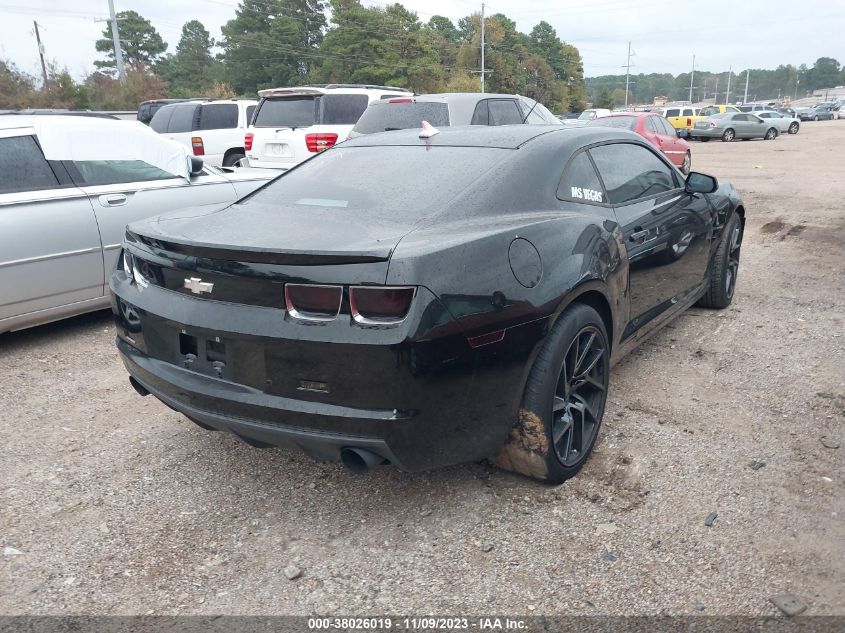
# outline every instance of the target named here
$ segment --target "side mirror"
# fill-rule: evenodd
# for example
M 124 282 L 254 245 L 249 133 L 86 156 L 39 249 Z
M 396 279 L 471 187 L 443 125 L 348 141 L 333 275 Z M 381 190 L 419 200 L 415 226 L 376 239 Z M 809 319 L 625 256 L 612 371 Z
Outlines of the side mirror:
M 689 134 L 688 130 L 684 129 L 678 129 L 676 133 L 678 138 L 682 138 L 683 139 L 688 138 Z
M 197 176 L 201 175 L 203 167 L 203 160 L 196 156 L 189 156 L 190 164 L 190 176 Z
M 716 178 L 699 172 L 690 172 L 686 179 L 685 186 L 686 193 L 701 193 L 705 194 L 715 192 L 718 188 L 718 182 Z

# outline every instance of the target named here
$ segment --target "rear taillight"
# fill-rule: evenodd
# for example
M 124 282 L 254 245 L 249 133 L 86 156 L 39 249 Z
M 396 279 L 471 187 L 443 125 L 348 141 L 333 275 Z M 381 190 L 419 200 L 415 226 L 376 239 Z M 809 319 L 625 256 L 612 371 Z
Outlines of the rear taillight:
M 336 133 L 312 133 L 305 136 L 306 145 L 309 152 L 318 152 L 323 151 L 333 146 L 337 142 L 338 136 Z
M 244 139 L 244 149 L 247 151 L 251 151 L 252 149 L 254 137 L 254 133 L 246 133 Z
M 412 98 L 393 98 L 388 100 L 388 103 L 394 104 L 395 103 L 410 103 L 413 101 Z
M 330 321 L 335 319 L 339 314 L 343 296 L 343 286 L 307 284 L 286 284 L 284 288 L 285 301 L 288 313 L 294 318 L 303 320 L 318 321 Z
M 349 294 L 350 309 L 354 320 L 359 323 L 366 324 L 386 324 L 399 323 L 405 319 L 409 311 L 416 289 L 412 287 L 349 287 Z
M 687 118 L 686 123 L 686 127 L 692 127 L 692 123 L 691 118 Z
M 204 156 L 204 148 L 203 141 L 201 137 L 192 137 L 191 142 L 193 150 L 193 154 L 197 156 Z
M 716 128 L 717 126 L 717 124 L 716 123 L 711 121 L 712 122 L 708 122 L 708 127 L 712 128 Z

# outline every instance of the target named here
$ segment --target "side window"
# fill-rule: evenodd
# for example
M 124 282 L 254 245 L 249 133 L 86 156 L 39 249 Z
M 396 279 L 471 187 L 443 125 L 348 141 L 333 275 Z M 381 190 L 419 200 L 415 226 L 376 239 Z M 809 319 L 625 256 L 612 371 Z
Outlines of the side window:
M 237 127 L 238 121 L 238 104 L 210 104 L 200 106 L 199 126 L 195 129 L 202 130 L 229 129 Z
M 478 102 L 474 111 L 470 125 L 488 125 L 489 123 L 488 100 L 485 99 Z
M 73 164 L 78 172 L 81 179 L 80 185 L 89 186 L 160 180 L 176 178 L 176 176 L 140 160 L 95 160 L 93 161 L 73 161 Z
M 652 116 L 648 116 L 646 119 L 646 126 L 648 129 L 650 131 L 657 134 L 663 134 L 665 133 L 657 117 Z
M 493 99 L 488 101 L 489 115 L 489 125 L 494 126 L 499 125 L 522 124 L 522 116 L 516 101 L 508 99 Z
M 168 124 L 166 132 L 171 133 L 182 133 L 193 131 L 194 116 L 197 105 L 188 105 L 182 106 L 180 105 L 173 108 L 172 114 Z
M 257 106 L 255 105 L 251 105 L 246 108 L 246 115 L 245 124 L 246 126 L 250 125 L 253 117 L 253 115 Z
M 564 200 L 572 200 L 580 202 L 590 202 L 601 203 L 605 202 L 603 190 L 592 163 L 589 158 L 586 151 L 582 151 L 570 160 L 560 181 L 557 192 L 557 198 Z
M 626 143 L 618 143 L 591 148 L 589 151 L 595 162 L 602 179 L 607 189 L 608 202 L 612 204 L 623 204 L 669 191 L 679 187 L 674 171 L 652 152 L 643 146 Z
M 327 125 L 355 125 L 368 105 L 368 96 L 361 94 L 327 94 L 319 98 L 319 123 Z
M 29 135 L 4 138 L 0 138 L 0 194 L 59 187 L 59 183 L 33 136 Z

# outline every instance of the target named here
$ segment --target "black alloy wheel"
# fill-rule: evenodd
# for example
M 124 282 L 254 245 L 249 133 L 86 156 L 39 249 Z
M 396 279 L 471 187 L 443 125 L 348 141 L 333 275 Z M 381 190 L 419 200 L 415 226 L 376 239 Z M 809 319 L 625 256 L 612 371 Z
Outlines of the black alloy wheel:
M 702 307 L 721 309 L 727 307 L 732 301 L 736 287 L 741 251 L 743 232 L 742 221 L 736 213 L 732 213 L 728 220 L 724 229 L 715 255 L 708 288 L 697 304 Z
M 603 334 L 593 325 L 587 325 L 578 332 L 570 344 L 561 367 L 552 407 L 552 439 L 556 456 L 564 467 L 571 468 L 580 463 L 593 446 L 601 422 L 600 413 L 603 409 L 607 391 L 607 375 L 602 360 L 607 354 Z
M 586 462 L 599 434 L 607 396 L 610 371 L 610 347 L 604 321 L 594 308 L 576 301 L 567 307 L 558 318 L 547 335 L 537 355 L 526 382 L 518 423 L 513 428 L 508 441 L 496 459 L 497 465 L 549 483 L 558 484 L 576 475 Z

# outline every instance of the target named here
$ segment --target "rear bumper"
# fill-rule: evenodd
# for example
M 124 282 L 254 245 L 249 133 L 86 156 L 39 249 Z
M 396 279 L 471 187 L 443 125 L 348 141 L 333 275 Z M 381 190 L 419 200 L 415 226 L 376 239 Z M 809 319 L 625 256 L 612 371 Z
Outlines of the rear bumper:
M 110 279 L 118 337 L 117 346 L 127 371 L 145 389 L 172 408 L 208 426 L 233 432 L 248 441 L 301 449 L 317 459 L 339 459 L 342 447 L 366 448 L 404 470 L 417 471 L 481 459 L 495 454 L 503 445 L 516 418 L 526 372 L 538 341 L 545 335 L 546 319 L 508 328 L 503 341 L 472 349 L 462 332 L 453 328 L 427 329 L 419 323 L 438 322 L 434 296 L 421 291 L 402 331 L 359 330 L 341 321 L 324 326 L 308 326 L 287 322 L 278 310 L 194 298 L 152 286 L 140 291 L 118 274 Z M 191 337 L 200 357 L 208 344 L 216 340 L 225 346 L 226 367 L 219 375 L 201 358 L 187 365 L 180 346 L 180 335 Z M 324 382 L 325 390 L 308 388 Z M 127 307 L 133 318 L 126 320 Z
M 340 460 L 340 450 L 347 447 L 367 449 L 383 457 L 400 468 L 407 470 L 390 448 L 384 438 L 317 431 L 288 424 L 226 413 L 214 409 L 215 403 L 224 400 L 240 402 L 246 406 L 260 407 L 271 413 L 279 420 L 289 419 L 292 414 L 304 417 L 315 415 L 329 416 L 343 413 L 342 418 L 373 422 L 392 418 L 392 412 L 361 410 L 320 406 L 308 407 L 302 402 L 296 403 L 284 398 L 268 396 L 257 390 L 195 373 L 146 356 L 121 339 L 117 339 L 117 346 L 127 371 L 142 387 L 169 407 L 192 419 L 218 430 L 231 432 L 250 443 L 259 443 L 301 450 L 318 460 Z

